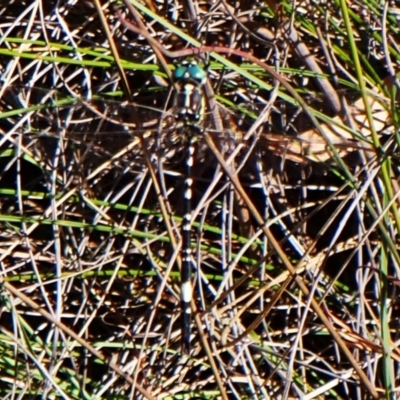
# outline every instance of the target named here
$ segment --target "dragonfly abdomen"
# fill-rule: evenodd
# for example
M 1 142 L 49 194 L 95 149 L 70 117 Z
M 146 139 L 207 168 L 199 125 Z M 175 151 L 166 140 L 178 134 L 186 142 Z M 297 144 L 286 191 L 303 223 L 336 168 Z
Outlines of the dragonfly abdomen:
M 189 141 L 187 148 L 186 163 L 186 175 L 184 185 L 184 211 L 182 223 L 182 261 L 181 284 L 181 298 L 182 320 L 182 348 L 185 353 L 189 353 L 190 349 L 190 336 L 191 332 L 190 328 L 191 322 L 191 311 L 192 289 L 191 277 L 192 269 L 191 231 L 192 206 L 191 208 L 193 178 L 191 178 L 191 171 L 193 164 L 193 158 L 195 149 L 194 144 L 194 136 Z

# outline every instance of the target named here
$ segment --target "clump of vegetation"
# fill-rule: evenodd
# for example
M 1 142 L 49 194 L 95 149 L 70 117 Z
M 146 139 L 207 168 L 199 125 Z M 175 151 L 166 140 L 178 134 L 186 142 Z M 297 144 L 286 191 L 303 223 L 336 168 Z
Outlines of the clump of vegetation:
M 395 399 L 398 383 L 398 292 L 400 257 L 397 244 L 400 228 L 398 191 L 398 112 L 399 14 L 397 8 L 365 2 L 289 3 L 198 3 L 110 2 L 103 6 L 97 1 L 69 4 L 60 2 L 10 3 L 1 17 L 0 173 L 2 298 L 0 364 L 2 375 L 1 396 L 85 399 L 101 398 L 318 399 Z M 192 200 L 190 247 L 194 266 L 191 334 L 188 355 L 181 350 L 180 303 L 180 271 L 182 267 L 182 223 L 185 213 L 185 152 L 192 132 L 178 121 L 174 107 L 178 83 L 171 80 L 172 72 L 186 60 L 195 60 L 208 76 L 203 88 L 205 111 L 196 128 L 194 161 L 190 176 Z

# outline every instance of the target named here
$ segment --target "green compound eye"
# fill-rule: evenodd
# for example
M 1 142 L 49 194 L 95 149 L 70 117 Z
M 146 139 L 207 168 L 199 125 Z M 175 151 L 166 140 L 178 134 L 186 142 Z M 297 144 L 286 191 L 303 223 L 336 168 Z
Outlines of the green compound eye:
M 202 85 L 205 83 L 207 76 L 207 72 L 202 68 L 194 61 L 189 61 L 191 62 L 184 63 L 175 69 L 173 76 L 174 81 L 186 80 L 191 81 L 196 81 L 198 85 Z

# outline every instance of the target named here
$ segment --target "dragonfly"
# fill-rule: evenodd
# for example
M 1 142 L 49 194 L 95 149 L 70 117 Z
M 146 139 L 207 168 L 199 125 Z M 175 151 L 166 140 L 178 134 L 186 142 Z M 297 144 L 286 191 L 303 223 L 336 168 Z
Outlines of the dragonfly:
M 172 103 L 172 111 L 161 113 L 152 103 L 147 107 L 128 103 L 122 104 L 95 96 L 90 100 L 59 95 L 57 91 L 8 86 L 2 95 L 0 126 L 2 136 L 3 154 L 9 154 L 10 143 L 23 157 L 34 165 L 42 165 L 41 160 L 48 160 L 46 175 L 53 176 L 53 186 L 58 187 L 69 184 L 66 171 L 80 170 L 84 166 L 90 168 L 91 172 L 84 172 L 83 181 L 97 175 L 100 167 L 110 176 L 111 164 L 106 170 L 102 162 L 107 152 L 115 167 L 119 162 L 118 158 L 130 151 L 128 165 L 120 165 L 119 170 L 126 168 L 134 170 L 141 168 L 145 163 L 142 147 L 137 145 L 140 136 L 146 142 L 145 147 L 150 154 L 150 159 L 156 163 L 162 152 L 165 159 L 172 159 L 181 149 L 185 156 L 186 170 L 183 185 L 183 208 L 181 228 L 182 245 L 181 256 L 181 311 L 182 349 L 184 353 L 190 353 L 192 284 L 191 280 L 194 261 L 192 255 L 192 187 L 193 183 L 192 170 L 197 144 L 203 133 L 206 103 L 203 89 L 207 79 L 207 73 L 194 59 L 183 62 L 174 69 L 173 78 L 175 88 Z M 157 135 L 162 133 L 162 143 Z
M 45 173 L 53 184 L 51 189 L 56 199 L 58 187 L 64 194 L 70 188 L 81 187 L 75 182 L 77 170 L 83 174 L 82 187 L 88 181 L 92 182 L 91 187 L 94 191 L 105 182 L 110 194 L 105 197 L 111 204 L 125 198 L 127 191 L 120 189 L 119 195 L 114 195 L 115 184 L 125 170 L 137 171 L 135 177 L 137 185 L 123 181 L 119 186 L 134 187 L 137 192 L 132 203 L 138 203 L 150 189 L 140 182 L 147 156 L 166 177 L 171 172 L 162 170 L 161 158 L 171 165 L 185 158 L 185 170 L 182 195 L 181 250 L 181 347 L 184 353 L 190 353 L 192 314 L 191 306 L 193 265 L 198 270 L 192 251 L 193 240 L 192 236 L 193 216 L 192 209 L 193 185 L 193 167 L 196 159 L 200 158 L 202 137 L 206 129 L 222 140 L 239 140 L 230 132 L 214 132 L 206 127 L 207 118 L 204 86 L 207 80 L 207 72 L 194 60 L 189 60 L 176 67 L 173 74 L 174 90 L 171 111 L 159 112 L 159 105 L 150 100 L 147 107 L 127 103 L 121 104 L 95 96 L 89 101 L 58 95 L 57 91 L 44 91 L 27 88 L 26 93 L 20 88 L 11 87 L 3 94 L 0 124 L 2 139 L 3 159 L 8 150 L 7 143 L 12 145 L 31 165 L 39 165 L 35 160 L 46 160 Z M 267 148 L 289 158 L 292 149 L 294 161 L 299 162 L 303 150 L 288 137 L 262 134 L 258 141 Z M 88 197 L 83 189 L 80 194 L 91 208 L 98 207 Z M 34 191 L 41 185 L 40 177 L 29 186 L 20 185 Z M 110 218 L 99 213 L 98 220 L 90 222 L 99 224 L 102 218 Z M 325 149 L 326 145 L 321 143 L 319 150 Z M 162 191 L 168 196 L 168 187 Z M 144 149 L 150 154 L 145 156 Z M 82 171 L 83 166 L 89 170 Z
M 203 121 L 205 109 L 204 86 L 206 82 L 207 76 L 206 72 L 194 61 L 190 61 L 180 66 L 174 71 L 173 78 L 177 85 L 177 90 L 175 94 L 175 100 L 176 118 L 183 123 L 183 131 L 187 135 L 186 164 L 186 173 L 184 185 L 184 210 L 182 226 L 182 257 L 181 290 L 182 332 L 182 349 L 187 355 L 190 351 L 192 284 L 191 282 L 192 268 L 191 229 L 192 210 L 191 205 L 193 180 L 191 173 L 194 158 L 196 137 L 201 134 L 202 130 L 201 125 Z

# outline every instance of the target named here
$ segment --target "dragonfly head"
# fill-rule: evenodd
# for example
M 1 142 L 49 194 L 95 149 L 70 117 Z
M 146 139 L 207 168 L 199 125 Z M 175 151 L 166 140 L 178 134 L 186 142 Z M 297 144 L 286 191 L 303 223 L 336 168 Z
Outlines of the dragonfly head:
M 202 68 L 198 64 L 195 60 L 191 60 L 184 62 L 174 70 L 173 75 L 173 79 L 176 83 L 183 82 L 190 82 L 197 86 L 203 86 L 206 82 L 207 76 L 207 72 Z

